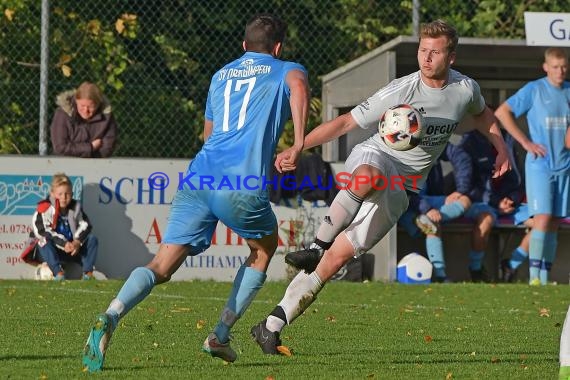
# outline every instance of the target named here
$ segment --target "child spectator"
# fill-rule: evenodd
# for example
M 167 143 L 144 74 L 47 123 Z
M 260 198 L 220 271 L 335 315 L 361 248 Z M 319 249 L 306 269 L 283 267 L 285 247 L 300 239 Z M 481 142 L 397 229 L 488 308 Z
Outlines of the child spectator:
M 61 263 L 63 261 L 74 261 L 81 262 L 83 269 L 83 280 L 93 279 L 94 264 L 97 257 L 98 243 L 97 239 L 91 232 L 92 227 L 86 215 L 82 210 L 80 202 L 72 198 L 72 188 L 70 179 L 64 173 L 58 173 L 53 176 L 49 198 L 39 202 L 36 211 L 33 215 L 33 233 L 38 240 L 38 248 L 41 259 L 47 263 L 54 276 L 54 279 L 60 281 L 66 278 Z

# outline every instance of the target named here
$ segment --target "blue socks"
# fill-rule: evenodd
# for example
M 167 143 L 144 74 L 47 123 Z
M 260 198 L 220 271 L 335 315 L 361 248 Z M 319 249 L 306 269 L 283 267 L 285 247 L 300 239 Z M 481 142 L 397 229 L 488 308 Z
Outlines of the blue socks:
M 111 303 L 106 313 L 112 316 L 115 326 L 119 318 L 123 317 L 126 314 L 135 306 L 143 300 L 150 293 L 154 286 L 156 281 L 154 272 L 145 267 L 138 267 L 132 271 L 128 279 L 123 285 L 115 299 Z
M 543 256 L 545 239 L 546 233 L 542 231 L 532 230 L 531 235 L 529 246 L 529 283 L 535 279 L 539 279 Z
M 523 248 L 519 246 L 511 253 L 510 263 L 510 267 L 514 270 L 516 270 L 522 263 L 528 259 L 529 255 Z
M 446 278 L 445 263 L 443 249 L 443 243 L 440 237 L 431 237 L 426 238 L 426 249 L 428 257 L 434 268 L 434 273 L 435 277 Z
M 222 344 L 228 342 L 231 328 L 243 314 L 261 288 L 266 278 L 266 274 L 253 268 L 242 265 L 236 274 L 231 293 L 225 306 L 221 314 L 220 319 L 214 330 L 214 332 Z
M 442 222 L 444 222 L 458 218 L 465 213 L 465 207 L 459 202 L 457 201 L 452 203 L 443 205 L 439 210 L 439 211 L 442 216 Z
M 557 243 L 557 232 L 546 232 L 543 247 L 543 253 L 540 270 L 540 274 L 539 278 L 542 285 L 546 285 L 547 284 L 551 268 L 556 255 Z
M 475 271 L 480 271 L 482 268 L 482 261 L 484 257 L 485 252 L 483 251 L 477 251 L 471 250 L 469 253 L 469 258 L 470 262 L 469 265 L 469 269 Z

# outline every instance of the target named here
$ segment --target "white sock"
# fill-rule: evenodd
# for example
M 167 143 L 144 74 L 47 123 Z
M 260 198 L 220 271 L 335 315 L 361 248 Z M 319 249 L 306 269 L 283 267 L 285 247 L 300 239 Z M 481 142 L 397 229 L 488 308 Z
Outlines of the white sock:
M 569 306 L 565 319 L 561 335 L 560 342 L 560 349 L 559 354 L 560 366 L 570 366 L 570 308 Z
M 351 224 L 358 212 L 364 200 L 350 191 L 349 189 L 339 191 L 329 209 L 324 219 L 321 223 L 317 232 L 316 240 L 319 241 L 332 244 L 336 237 Z M 326 250 L 329 247 L 322 247 Z
M 290 324 L 312 304 L 316 298 L 316 296 L 324 286 L 316 272 L 308 274 L 302 270 L 291 282 L 287 288 L 284 296 L 278 305 L 282 308 L 285 313 L 287 320 L 287 324 Z

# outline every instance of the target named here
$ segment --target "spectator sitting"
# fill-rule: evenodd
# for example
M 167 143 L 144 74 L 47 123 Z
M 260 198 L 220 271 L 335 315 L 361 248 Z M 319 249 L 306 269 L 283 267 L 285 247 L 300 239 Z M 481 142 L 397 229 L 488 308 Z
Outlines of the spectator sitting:
M 37 209 L 33 216 L 33 233 L 38 240 L 38 248 L 40 256 L 48 265 L 54 276 L 55 281 L 66 279 L 61 265 L 61 261 L 80 261 L 82 264 L 84 280 L 93 279 L 93 269 L 97 256 L 98 242 L 96 237 L 91 232 L 92 227 L 79 202 L 72 198 L 72 188 L 70 179 L 64 173 L 58 173 L 53 176 L 49 198 L 38 203 Z
M 85 81 L 75 90 L 67 91 L 59 94 L 56 101 L 57 107 L 51 125 L 51 138 L 53 149 L 53 154 L 89 158 L 107 157 L 111 156 L 116 146 L 117 126 L 111 111 L 111 106 L 97 85 Z
M 532 228 L 532 220 L 528 216 L 528 209 L 525 203 L 522 203 L 524 199 L 524 181 L 515 163 L 513 148 L 514 144 L 513 138 L 509 135 L 504 136 L 506 144 L 510 149 L 512 170 L 499 178 L 492 178 L 492 166 L 496 153 L 491 145 L 487 143 L 485 137 L 476 131 L 473 131 L 465 134 L 460 144 L 463 148 L 473 159 L 473 177 L 475 181 L 477 190 L 482 200 L 487 201 L 494 211 L 495 220 L 502 216 L 513 216 L 515 224 L 522 224 Z M 528 257 L 530 233 L 527 233 L 512 253 L 510 258 L 506 258 L 501 261 L 501 282 L 513 282 L 518 268 Z
M 438 282 L 448 282 L 446 270 L 441 232 L 441 224 L 464 216 L 470 219 L 477 220 L 477 226 L 484 221 L 488 223 L 489 215 L 482 213 L 486 210 L 478 205 L 473 205 L 469 197 L 464 194 L 469 193 L 472 166 L 470 158 L 462 148 L 449 143 L 440 159 L 435 163 L 430 172 L 424 187 L 419 196 L 412 196 L 409 208 L 399 221 L 412 236 L 416 234 L 411 221 L 415 215 L 419 214 L 415 220 L 417 226 L 426 236 L 426 247 L 427 255 L 434 268 L 433 281 Z M 441 164 L 441 160 L 450 162 L 453 168 L 455 183 L 454 190 L 449 195 L 445 195 L 448 191 L 443 190 L 446 186 Z M 482 256 L 477 254 L 477 259 L 470 263 L 471 276 L 473 281 L 482 281 L 484 276 L 481 264 Z

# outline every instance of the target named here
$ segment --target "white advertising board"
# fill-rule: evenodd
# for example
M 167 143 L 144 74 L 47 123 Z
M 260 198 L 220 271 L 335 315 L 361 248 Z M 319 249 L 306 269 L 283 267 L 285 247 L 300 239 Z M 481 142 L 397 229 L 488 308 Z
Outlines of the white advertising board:
M 95 266 L 109 278 L 126 278 L 135 267 L 147 264 L 157 251 L 166 227 L 170 204 L 179 182 L 188 165 L 188 160 L 134 159 L 89 159 L 54 157 L 0 156 L 0 278 L 34 278 L 34 268 L 19 259 L 31 227 L 31 218 L 38 202 L 48 194 L 52 175 L 58 172 L 65 172 L 73 182 L 74 197 L 81 200 L 85 211 L 93 225 L 93 232 L 99 239 L 99 255 Z M 173 280 L 210 279 L 232 281 L 237 269 L 247 258 L 249 251 L 243 240 L 219 222 L 211 247 L 200 255 L 188 258 L 174 276 Z M 284 253 L 293 250 L 303 242 L 311 241 L 327 208 L 324 201 L 304 202 L 301 207 L 294 200 L 285 200 L 274 208 L 279 226 L 279 248 L 268 269 L 268 280 L 286 279 L 286 265 L 283 259 Z M 389 268 L 379 256 L 375 261 L 375 265 L 382 265 L 389 273 L 386 277 L 376 270 L 375 276 L 389 280 L 395 275 L 395 248 L 391 248 Z M 156 180 L 161 177 L 169 181 L 160 186 L 149 186 L 149 178 Z
M 570 46 L 570 13 L 529 12 L 524 12 L 525 24 L 525 29 L 527 45 L 544 46 Z

